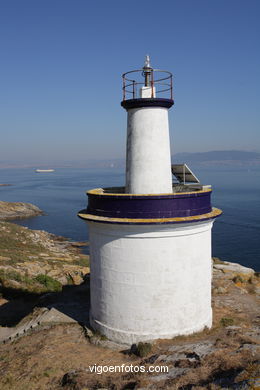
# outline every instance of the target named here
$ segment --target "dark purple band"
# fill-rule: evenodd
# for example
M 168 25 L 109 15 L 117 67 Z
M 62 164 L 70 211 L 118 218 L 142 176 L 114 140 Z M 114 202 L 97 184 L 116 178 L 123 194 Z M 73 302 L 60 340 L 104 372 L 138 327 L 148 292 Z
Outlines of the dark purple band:
M 88 193 L 88 203 L 87 214 L 111 218 L 147 219 L 185 217 L 200 215 L 209 213 L 212 211 L 210 198 L 211 194 L 211 191 L 199 191 L 197 192 L 176 194 L 158 195 L 125 195 L 123 196 L 119 194 L 100 194 Z
M 171 99 L 159 98 L 140 98 L 136 99 L 132 99 L 124 100 L 121 102 L 121 106 L 125 108 L 126 110 L 135 108 L 148 107 L 160 107 L 167 108 L 169 109 L 174 103 L 175 102 Z

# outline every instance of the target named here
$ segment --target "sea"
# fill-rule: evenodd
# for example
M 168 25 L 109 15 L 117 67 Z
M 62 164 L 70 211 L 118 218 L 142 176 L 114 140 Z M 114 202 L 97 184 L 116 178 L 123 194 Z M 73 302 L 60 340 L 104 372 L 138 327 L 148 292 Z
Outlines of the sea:
M 21 169 L 0 169 L 0 183 L 10 184 L 10 186 L 0 186 L 0 200 L 7 201 L 17 201 L 33 203 L 43 210 L 46 215 L 20 220 L 11 221 L 32 229 L 43 230 L 77 241 L 86 241 L 89 237 L 86 223 L 77 217 L 77 211 L 86 208 L 87 202 L 86 191 L 92 188 L 115 186 L 123 186 L 125 174 L 123 169 L 115 168 L 96 169 L 78 168 L 57 168 L 54 172 L 46 173 L 37 173 L 31 167 Z M 236 262 L 260 271 L 260 167 L 236 167 L 202 167 L 191 167 L 202 184 L 211 184 L 213 189 L 212 198 L 212 205 L 223 210 L 223 215 L 215 220 L 212 234 L 212 255 L 226 261 Z

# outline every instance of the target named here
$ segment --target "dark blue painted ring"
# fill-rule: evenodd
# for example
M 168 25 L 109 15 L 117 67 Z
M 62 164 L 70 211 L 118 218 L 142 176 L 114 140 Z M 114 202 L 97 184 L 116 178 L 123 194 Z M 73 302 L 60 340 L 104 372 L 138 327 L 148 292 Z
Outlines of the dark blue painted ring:
M 212 211 L 211 202 L 211 190 L 197 191 L 186 193 L 185 192 L 172 194 L 144 195 L 123 194 L 117 193 L 113 194 L 104 192 L 100 193 L 93 191 L 88 192 L 88 203 L 87 214 L 92 215 L 110 218 L 150 219 L 163 218 L 188 217 L 210 213 Z
M 125 108 L 126 110 L 135 108 L 150 107 L 160 107 L 167 108 L 169 109 L 174 103 L 175 102 L 171 99 L 161 98 L 140 98 L 136 99 L 132 99 L 124 100 L 121 102 L 121 106 Z

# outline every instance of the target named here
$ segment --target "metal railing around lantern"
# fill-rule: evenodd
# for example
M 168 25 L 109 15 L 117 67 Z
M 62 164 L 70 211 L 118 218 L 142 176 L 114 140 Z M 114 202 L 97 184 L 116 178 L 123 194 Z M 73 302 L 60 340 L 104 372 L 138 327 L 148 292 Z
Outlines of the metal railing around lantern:
M 156 95 L 160 95 L 157 97 L 165 97 L 169 99 L 173 100 L 173 77 L 171 72 L 163 70 L 150 68 L 149 71 L 150 76 L 148 85 L 146 80 L 140 81 L 140 76 L 146 77 L 145 76 L 144 68 L 127 72 L 122 75 L 123 81 L 123 100 L 134 99 L 139 98 L 138 94 L 137 87 L 142 88 L 140 87 L 151 86 L 151 98 L 155 98 L 154 93 L 154 87 L 156 87 Z M 132 77 L 134 73 L 138 78 L 137 80 L 129 78 L 130 73 Z M 157 76 L 157 75 L 161 73 L 166 77 Z M 161 96 L 162 93 L 165 96 Z

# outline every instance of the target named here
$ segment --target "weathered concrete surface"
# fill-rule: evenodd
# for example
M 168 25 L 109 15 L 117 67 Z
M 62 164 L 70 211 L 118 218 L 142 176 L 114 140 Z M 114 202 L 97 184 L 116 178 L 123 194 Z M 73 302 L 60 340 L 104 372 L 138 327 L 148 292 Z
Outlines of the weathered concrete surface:
M 200 331 L 206 327 L 210 328 L 212 323 L 211 292 L 211 277 L 212 273 L 211 254 L 211 231 L 213 220 L 187 224 L 129 225 L 105 224 L 88 221 L 90 244 L 91 272 L 91 315 L 90 320 L 92 327 L 113 341 L 130 345 L 142 341 L 149 341 L 161 338 L 171 338 L 181 335 L 185 335 Z
M 145 107 L 128 109 L 127 131 L 127 150 L 126 173 L 126 193 L 143 194 L 172 193 L 171 155 L 170 152 L 169 126 L 168 119 L 168 109 L 160 107 Z
M 16 202 L 8 202 L 0 201 L 0 220 L 9 220 L 27 218 L 36 216 L 41 215 L 43 215 L 43 211 L 41 210 L 36 206 L 30 203 Z
M 29 331 L 41 325 L 54 324 L 65 324 L 78 323 L 76 320 L 69 316 L 54 308 L 42 308 L 37 310 L 32 317 L 32 318 L 25 321 L 13 328 L 3 327 L 5 328 L 0 328 L 0 343 L 9 341 L 22 336 Z
M 59 324 L 76 324 L 80 323 L 88 325 L 89 299 L 88 301 L 89 291 L 89 282 L 87 279 L 86 282 L 81 285 L 66 286 L 61 293 L 48 293 L 40 296 L 31 313 L 20 321 L 15 327 L 0 327 L 0 342 L 6 342 L 18 337 L 25 335 L 29 331 L 40 326 Z M 5 304 L 8 306 L 9 302 Z M 3 314 L 4 312 L 4 306 L 3 308 Z

